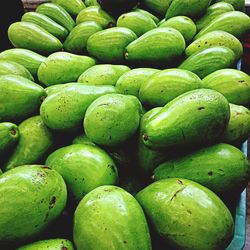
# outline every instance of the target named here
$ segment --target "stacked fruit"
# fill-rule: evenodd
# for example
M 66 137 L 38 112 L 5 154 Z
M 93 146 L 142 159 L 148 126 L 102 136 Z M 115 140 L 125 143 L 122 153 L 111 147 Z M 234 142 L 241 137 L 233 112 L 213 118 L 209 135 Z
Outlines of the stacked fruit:
M 10 25 L 8 35 L 13 47 L 0 53 L 0 156 L 2 173 L 0 177 L 0 248 L 25 250 L 40 249 L 116 250 L 181 249 L 203 250 L 224 249 L 230 244 L 234 231 L 234 205 L 250 179 L 250 163 L 240 148 L 250 135 L 250 76 L 236 67 L 243 53 L 242 40 L 250 28 L 250 18 L 244 12 L 244 1 L 232 0 L 223 1 L 199 0 L 85 0 L 54 0 L 39 5 L 34 12 L 26 12 L 20 21 Z

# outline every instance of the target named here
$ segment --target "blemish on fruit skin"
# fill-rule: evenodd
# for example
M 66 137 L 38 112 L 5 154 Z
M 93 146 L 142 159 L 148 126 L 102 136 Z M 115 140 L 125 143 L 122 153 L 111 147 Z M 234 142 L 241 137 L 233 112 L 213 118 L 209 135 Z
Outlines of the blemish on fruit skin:
M 212 176 L 213 174 L 212 170 L 211 172 L 210 170 L 208 173 L 209 176 Z
M 143 134 L 143 139 L 144 141 L 148 141 L 148 135 L 147 134 Z
M 63 247 L 62 245 L 61 250 L 68 250 L 68 248 L 64 246 Z
M 53 208 L 56 202 L 56 197 L 54 196 L 53 195 L 49 203 L 49 209 Z

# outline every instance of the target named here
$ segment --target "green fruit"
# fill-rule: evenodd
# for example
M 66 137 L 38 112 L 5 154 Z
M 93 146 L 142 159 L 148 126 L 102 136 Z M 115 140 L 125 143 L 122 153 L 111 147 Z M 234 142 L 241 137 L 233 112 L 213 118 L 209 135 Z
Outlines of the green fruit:
M 96 144 L 91 141 L 86 135 L 87 134 L 82 134 L 77 136 L 73 139 L 72 144 L 83 144 L 92 146 L 96 146 Z
M 20 166 L 1 175 L 0 178 L 0 202 L 5 205 L 0 207 L 1 218 L 0 221 L 0 239 L 1 243 L 6 242 L 14 242 L 26 240 L 41 233 L 51 223 L 61 214 L 65 206 L 67 198 L 67 193 L 66 186 L 61 176 L 54 170 L 49 169 L 45 166 L 33 165 L 28 165 L 24 166 Z
M 148 68 L 135 68 L 137 69 L 133 69 L 125 73 L 120 77 L 116 83 L 115 87 L 116 87 L 118 93 L 126 95 L 133 95 L 137 97 L 139 97 L 139 90 L 142 84 L 151 76 L 159 71 L 158 69 Z
M 38 69 L 40 65 L 40 64 L 47 58 L 37 53 L 27 49 L 13 48 L 9 49 L 4 51 L 0 53 L 0 59 L 13 61 L 22 65 L 29 70 L 32 75 L 35 76 L 36 76 L 37 72 Z
M 23 121 L 19 126 L 19 133 L 20 137 L 16 147 L 15 148 L 10 157 L 7 161 L 3 168 L 5 172 L 6 171 L 21 165 L 32 164 L 42 164 L 44 159 L 52 148 L 55 141 L 52 133 L 45 125 L 40 116 L 33 116 Z
M 26 12 L 22 17 L 21 21 L 24 22 L 28 22 L 33 23 L 40 26 L 41 27 L 46 30 L 54 36 L 58 38 L 58 39 L 62 41 L 63 40 L 67 37 L 68 33 L 67 29 L 62 26 L 47 16 L 46 15 L 35 12 L 29 11 L 31 12 Z
M 223 0 L 224 3 L 225 2 L 231 4 L 235 9 L 236 10 L 243 11 L 245 7 L 245 0 Z M 222 1 L 222 0 L 215 0 L 213 1 L 218 2 Z
M 36 12 L 47 16 L 56 22 L 61 25 L 69 31 L 71 31 L 74 27 L 76 25 L 74 20 L 68 12 L 61 6 L 57 4 L 51 3 L 42 3 L 36 8 Z
M 203 49 L 208 48 L 214 46 L 223 46 L 229 48 L 234 52 L 235 56 L 235 60 L 239 60 L 243 53 L 243 47 L 241 41 L 239 40 L 234 36 L 227 32 L 223 31 L 219 31 L 215 30 L 205 34 L 196 40 L 194 41 L 186 48 L 185 53 L 187 57 L 188 57 L 197 52 Z
M 121 27 L 113 27 L 96 33 L 91 36 L 90 37 L 87 42 L 87 50 L 91 56 L 95 57 L 101 61 L 107 63 L 115 63 L 122 62 L 124 59 L 124 53 L 126 46 L 136 39 L 137 37 L 135 33 L 131 30 L 127 28 Z
M 97 188 L 92 191 L 83 198 L 77 207 L 74 216 L 73 235 L 75 244 L 77 249 L 100 250 L 112 249 L 127 250 L 127 249 L 134 250 L 140 250 L 138 249 L 148 250 L 152 249 L 148 225 L 142 209 L 133 196 L 123 189 L 119 187 L 109 185 L 105 185 Z
M 16 22 L 11 24 L 8 29 L 8 37 L 14 47 L 20 48 L 29 49 L 38 53 L 44 54 L 48 54 L 61 50 L 63 46 L 59 39 L 58 39 L 47 31 L 38 25 L 37 24 L 21 21 L 23 22 Z
M 225 249 L 232 239 L 233 235 L 234 223 L 232 215 L 227 207 L 217 195 L 210 190 L 197 183 L 190 180 L 182 179 L 172 178 L 155 182 L 145 188 L 135 196 L 143 208 L 146 215 L 156 231 L 164 240 L 172 246 L 178 249 L 196 250 Z
M 163 106 L 175 98 L 184 93 L 201 87 L 201 79 L 195 74 L 187 70 L 177 69 L 167 69 L 156 73 L 145 81 L 141 85 L 139 93 L 139 98 L 141 102 L 145 105 L 153 106 L 154 107 Z
M 103 27 L 101 28 L 109 28 L 115 26 L 115 21 L 113 17 L 108 13 L 101 8 L 97 6 L 92 6 L 84 9 L 77 15 L 76 19 L 76 23 L 79 24 L 83 22 L 90 21 L 94 21 L 101 26 Z
M 136 132 L 139 126 L 140 118 L 142 112 L 142 108 L 140 102 L 136 97 L 128 95 L 114 94 L 107 94 L 107 95 L 100 97 L 93 102 L 88 108 L 84 120 L 84 127 L 86 135 L 95 143 L 102 145 L 110 146 L 114 146 L 124 142 L 133 136 Z
M 63 45 L 65 51 L 77 54 L 81 54 L 86 51 L 87 41 L 90 36 L 95 33 L 102 30 L 102 27 L 97 23 L 93 21 L 86 21 L 84 22 L 79 24 L 72 29 L 70 33 L 67 37 Z
M 166 12 L 170 5 L 172 1 L 173 0 L 142 0 L 141 3 L 148 11 L 154 13 L 158 16 L 163 17 L 166 13 Z
M 53 3 L 57 4 L 61 6 L 70 14 L 74 16 L 77 16 L 81 10 L 86 8 L 86 7 L 82 0 L 66 0 L 68 1 L 62 0 L 52 0 L 52 4 Z
M 168 27 L 173 28 L 177 30 L 182 34 L 185 39 L 186 43 L 189 44 L 194 36 L 195 36 L 197 29 L 195 24 L 193 20 L 190 18 L 186 16 L 176 16 L 164 21 L 160 24 L 159 23 L 159 27 Z
M 66 52 L 55 52 L 47 57 L 40 65 L 37 73 L 39 81 L 46 86 L 57 84 L 67 83 L 71 82 L 75 82 L 82 73 L 89 68 L 95 64 L 95 60 L 92 58 L 87 56 L 77 55 L 72 53 Z
M 157 26 L 153 20 L 152 18 L 145 14 L 143 14 L 137 11 L 130 11 L 132 12 L 125 13 L 120 16 L 119 17 L 117 21 L 117 26 L 120 27 L 125 27 L 131 29 L 138 37 L 142 35 L 148 31 L 153 29 L 157 27 Z
M 217 91 L 206 89 L 197 89 L 185 93 L 174 99 L 163 107 L 157 114 L 147 121 L 143 134 L 143 141 L 145 145 L 154 148 L 163 148 L 172 146 L 203 145 L 207 145 L 216 141 L 224 131 L 229 121 L 230 111 L 228 102 L 224 96 Z
M 85 3 L 86 7 L 95 6 L 100 6 L 97 0 L 85 0 Z
M 21 76 L 15 75 L 2 75 L 0 78 L 0 94 L 1 92 L 0 99 L 0 121 L 19 121 L 24 119 L 30 116 L 38 111 L 41 103 L 46 96 L 44 89 L 39 85 Z
M 158 17 L 153 14 L 152 13 L 140 8 L 134 8 L 134 9 L 130 11 L 133 11 L 138 12 L 148 16 L 153 19 L 156 24 L 158 24 L 160 20 L 159 19 Z
M 236 58 L 234 53 L 230 48 L 222 46 L 211 46 L 213 47 L 206 48 L 199 50 L 190 56 L 185 59 L 178 67 L 179 69 L 183 69 L 188 70 L 196 74 L 201 78 L 203 78 L 216 71 L 222 69 L 232 67 L 235 62 L 236 62 Z
M 46 125 L 51 129 L 64 131 L 67 130 L 75 130 L 81 127 L 82 122 L 87 108 L 94 100 L 103 95 L 110 93 L 115 93 L 116 91 L 113 86 L 93 86 L 85 85 L 77 83 L 73 83 L 59 91 L 52 94 L 45 99 L 40 108 L 40 113 Z
M 99 65 L 97 65 L 93 66 L 81 74 L 79 78 L 78 77 L 78 82 L 82 83 L 86 85 L 115 85 L 120 76 L 129 71 L 131 70 L 128 66 L 122 65 L 102 64 Z
M 203 88 L 207 88 L 215 90 L 221 93 L 227 98 L 228 102 L 235 104 L 246 106 L 250 104 L 250 76 L 244 72 L 240 70 L 232 69 L 223 69 L 214 72 L 210 74 L 202 80 L 202 86 Z

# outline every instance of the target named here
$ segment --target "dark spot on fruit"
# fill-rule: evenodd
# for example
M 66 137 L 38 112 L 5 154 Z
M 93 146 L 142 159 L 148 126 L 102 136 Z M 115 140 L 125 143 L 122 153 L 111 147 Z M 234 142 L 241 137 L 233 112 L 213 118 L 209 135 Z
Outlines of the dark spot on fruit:
M 41 168 L 46 169 L 51 169 L 49 167 L 45 166 L 41 166 Z
M 177 180 L 177 183 L 183 185 L 183 182 L 181 180 Z
M 204 110 L 206 108 L 204 107 L 198 107 L 198 110 Z
M 192 211 L 188 209 L 187 212 L 190 214 L 192 214 Z
M 36 228 L 40 225 L 35 225 L 35 229 Z
M 127 244 L 127 241 L 124 240 L 123 243 L 126 244 Z
M 73 179 L 76 181 L 77 181 L 77 178 Z
M 46 175 L 44 172 L 40 171 L 36 174 L 40 177 L 45 177 Z
M 113 22 L 109 22 L 107 26 L 109 28 L 114 27 L 114 23 Z
M 143 139 L 144 141 L 148 141 L 148 135 L 147 134 L 143 134 Z
M 199 49 L 201 46 L 202 45 L 198 45 Z
M 14 128 L 10 130 L 10 134 L 14 136 L 17 134 L 17 130 Z
M 212 170 L 211 172 L 210 170 L 208 173 L 209 176 L 212 176 L 213 174 Z
M 182 192 L 185 188 L 186 187 L 181 187 L 183 188 L 178 189 L 173 195 L 170 200 L 171 201 L 176 197 L 178 193 Z
M 41 104 L 46 98 L 46 96 L 41 96 L 40 99 Z
M 50 201 L 49 204 L 49 209 L 53 208 L 56 202 L 56 198 L 57 197 L 53 196 Z
M 113 137 L 109 136 L 109 140 L 112 140 L 112 138 Z
M 207 42 L 206 40 L 205 44 L 209 43 Z
M 128 59 L 129 55 L 128 51 L 127 53 L 126 51 L 124 55 L 125 59 Z
M 113 172 L 115 173 L 116 171 L 115 165 L 114 167 L 112 164 L 108 164 L 108 169 L 109 167 L 112 171 Z
M 61 250 L 68 250 L 68 248 L 64 246 L 63 247 L 62 245 Z

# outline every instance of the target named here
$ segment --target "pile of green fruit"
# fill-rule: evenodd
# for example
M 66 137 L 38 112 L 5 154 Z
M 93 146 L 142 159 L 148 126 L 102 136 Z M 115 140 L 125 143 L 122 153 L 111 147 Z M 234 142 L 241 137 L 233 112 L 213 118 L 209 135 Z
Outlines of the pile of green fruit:
M 250 163 L 240 148 L 250 135 L 250 76 L 237 67 L 243 53 L 243 38 L 250 30 L 250 17 L 244 13 L 244 1 L 234 0 L 216 1 L 206 0 L 79 0 L 52 0 L 52 2 L 41 3 L 33 12 L 26 12 L 20 21 L 9 25 L 8 36 L 14 47 L 0 52 L 0 249 L 39 250 L 148 250 L 173 249 L 196 250 L 225 250 L 234 236 L 234 207 L 238 198 L 250 180 Z

